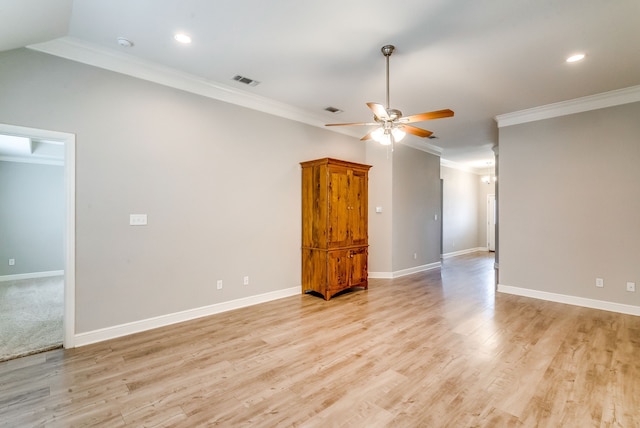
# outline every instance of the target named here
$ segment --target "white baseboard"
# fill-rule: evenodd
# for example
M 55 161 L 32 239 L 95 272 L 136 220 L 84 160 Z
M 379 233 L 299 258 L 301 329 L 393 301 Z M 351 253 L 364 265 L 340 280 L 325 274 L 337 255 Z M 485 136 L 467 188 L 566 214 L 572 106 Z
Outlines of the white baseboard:
M 47 277 L 60 276 L 64 275 L 64 270 L 59 270 L 57 271 L 49 271 L 20 274 L 6 275 L 0 276 L 0 282 L 20 280 L 29 279 L 43 278 Z
M 441 262 L 434 262 L 434 263 L 418 266 L 393 272 L 369 272 L 368 275 L 369 278 L 374 278 L 391 279 L 416 273 L 430 270 L 440 268 L 441 266 Z
M 393 272 L 368 272 L 368 278 L 373 279 L 392 279 L 393 277 Z
M 499 292 L 560 303 L 619 313 L 631 315 L 640 316 L 640 307 L 636 306 L 611 302 L 592 299 L 574 296 L 560 294 L 529 289 L 510 286 L 502 284 L 498 284 L 497 291 Z
M 79 347 L 132 334 L 191 320 L 221 313 L 232 310 L 250 306 L 300 294 L 301 294 L 301 286 L 290 288 L 267 293 L 215 304 L 171 314 L 100 329 L 75 335 L 75 346 Z
M 442 254 L 442 259 L 468 254 L 476 252 L 479 252 L 484 251 L 484 252 L 488 251 L 488 247 L 478 247 L 474 248 L 471 248 L 453 252 Z

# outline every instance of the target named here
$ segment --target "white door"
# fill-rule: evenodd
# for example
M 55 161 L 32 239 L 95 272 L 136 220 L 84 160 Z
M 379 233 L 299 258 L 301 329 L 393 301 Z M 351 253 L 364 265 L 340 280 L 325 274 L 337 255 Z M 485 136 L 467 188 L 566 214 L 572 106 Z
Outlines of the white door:
M 496 205 L 495 194 L 489 194 L 487 197 L 487 246 L 489 251 L 495 251 L 495 237 L 496 215 Z

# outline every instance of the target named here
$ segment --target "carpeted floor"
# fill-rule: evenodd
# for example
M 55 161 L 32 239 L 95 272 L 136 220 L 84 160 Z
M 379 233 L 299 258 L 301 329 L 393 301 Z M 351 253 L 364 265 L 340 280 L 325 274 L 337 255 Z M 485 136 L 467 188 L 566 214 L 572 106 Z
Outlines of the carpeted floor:
M 3 361 L 62 346 L 63 332 L 64 280 L 62 276 L 24 280 L 0 282 L 0 361 Z

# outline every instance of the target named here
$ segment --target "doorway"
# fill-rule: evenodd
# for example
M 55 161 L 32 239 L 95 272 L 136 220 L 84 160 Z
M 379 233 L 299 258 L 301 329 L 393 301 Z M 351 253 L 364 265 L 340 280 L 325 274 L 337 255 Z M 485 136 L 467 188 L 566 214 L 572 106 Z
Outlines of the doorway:
M 496 219 L 496 201 L 495 194 L 488 194 L 487 197 L 487 245 L 488 251 L 495 252 L 495 241 Z
M 23 137 L 36 141 L 48 141 L 63 144 L 64 206 L 63 249 L 64 280 L 63 315 L 63 347 L 72 349 L 75 345 L 75 135 L 62 132 L 4 124 L 0 123 L 0 134 L 18 137 Z

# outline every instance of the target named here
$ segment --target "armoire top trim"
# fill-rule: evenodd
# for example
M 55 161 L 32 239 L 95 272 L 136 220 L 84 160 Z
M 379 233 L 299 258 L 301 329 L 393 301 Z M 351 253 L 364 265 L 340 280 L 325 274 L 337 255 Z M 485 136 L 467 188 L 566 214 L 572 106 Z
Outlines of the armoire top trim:
M 640 85 L 636 86 L 625 88 L 551 104 L 504 114 L 494 117 L 499 127 L 504 127 L 578 113 L 635 102 L 640 102 Z

